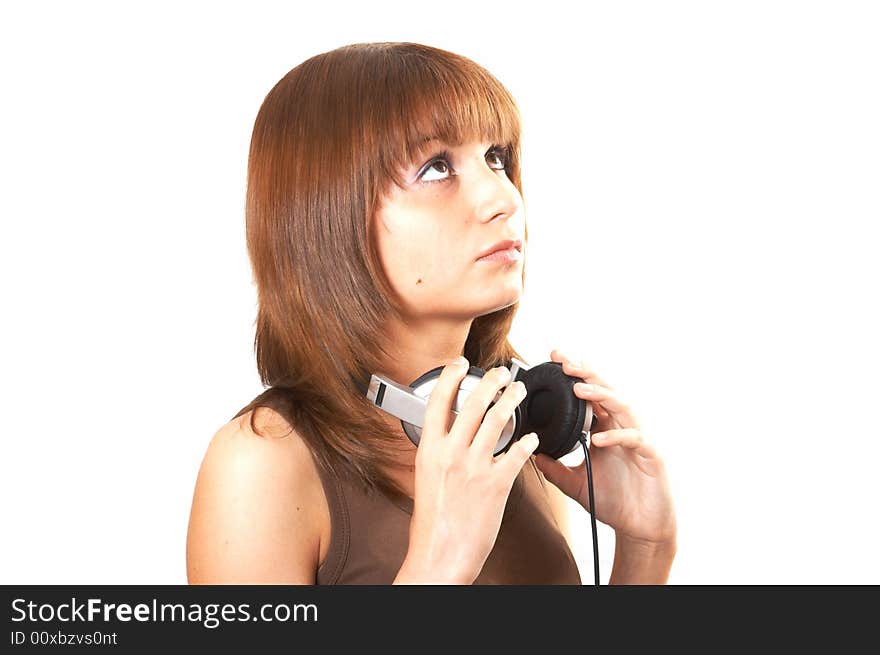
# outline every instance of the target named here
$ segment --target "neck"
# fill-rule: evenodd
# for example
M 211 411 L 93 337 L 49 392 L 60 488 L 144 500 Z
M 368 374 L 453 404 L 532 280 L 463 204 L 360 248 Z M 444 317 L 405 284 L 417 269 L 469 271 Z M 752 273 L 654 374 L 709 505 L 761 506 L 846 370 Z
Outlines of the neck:
M 398 323 L 393 324 L 388 331 L 388 340 L 393 357 L 384 363 L 381 373 L 402 384 L 409 384 L 426 372 L 439 366 L 443 366 L 456 357 L 463 355 L 465 343 L 473 320 L 435 319 L 429 321 Z
M 455 319 L 449 318 L 439 319 L 435 317 L 430 320 L 395 322 L 387 328 L 387 342 L 393 357 L 383 363 L 383 367 L 378 372 L 401 384 L 408 385 L 428 371 L 439 366 L 444 366 L 456 357 L 463 355 L 465 345 L 473 319 Z M 401 460 L 405 466 L 411 467 L 415 456 L 416 447 L 404 433 L 399 419 L 379 409 L 381 415 L 388 425 L 399 432 L 402 447 Z

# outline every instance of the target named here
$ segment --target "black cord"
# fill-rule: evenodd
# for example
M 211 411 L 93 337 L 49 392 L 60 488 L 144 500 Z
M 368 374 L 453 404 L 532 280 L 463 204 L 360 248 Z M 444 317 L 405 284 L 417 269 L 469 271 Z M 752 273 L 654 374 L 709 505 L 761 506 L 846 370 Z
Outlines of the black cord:
M 589 454 L 589 432 L 582 432 L 580 439 L 584 451 L 588 482 L 589 500 L 589 512 L 591 520 L 594 567 L 594 578 L 596 587 L 600 587 L 599 562 L 597 532 L 595 515 L 593 485 L 590 457 Z

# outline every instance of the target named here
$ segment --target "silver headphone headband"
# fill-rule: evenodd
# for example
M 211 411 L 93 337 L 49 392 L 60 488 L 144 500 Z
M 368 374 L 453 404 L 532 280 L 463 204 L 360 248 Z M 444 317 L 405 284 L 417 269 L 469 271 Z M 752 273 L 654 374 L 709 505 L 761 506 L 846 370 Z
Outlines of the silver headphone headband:
M 435 376 L 423 381 L 416 389 L 400 384 L 381 374 L 372 374 L 367 389 L 366 398 L 376 406 L 402 421 L 404 431 L 413 443 L 419 445 L 421 430 L 424 426 L 424 417 L 429 395 L 439 377 L 439 373 Z M 452 409 L 453 414 L 457 414 L 467 396 L 480 381 L 479 377 L 469 373 L 462 381 Z M 517 426 L 516 415 L 512 415 L 502 430 L 495 448 L 496 454 L 505 449 L 515 435 Z M 516 380 L 518 372 L 529 368 L 525 363 L 513 358 L 510 367 L 512 380 Z M 503 393 L 503 389 L 497 393 L 495 400 Z

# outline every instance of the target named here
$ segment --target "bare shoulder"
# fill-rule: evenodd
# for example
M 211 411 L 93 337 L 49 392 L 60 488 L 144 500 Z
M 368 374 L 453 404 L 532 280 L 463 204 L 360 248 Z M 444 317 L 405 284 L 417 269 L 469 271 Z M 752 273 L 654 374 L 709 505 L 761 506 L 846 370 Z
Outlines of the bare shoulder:
M 199 469 L 193 497 L 187 536 L 187 577 L 190 584 L 313 584 L 321 558 L 322 518 L 326 508 L 326 499 L 308 446 L 280 415 L 267 408 L 258 408 L 254 420 L 260 435 L 251 430 L 249 412 L 223 426 L 212 437 Z

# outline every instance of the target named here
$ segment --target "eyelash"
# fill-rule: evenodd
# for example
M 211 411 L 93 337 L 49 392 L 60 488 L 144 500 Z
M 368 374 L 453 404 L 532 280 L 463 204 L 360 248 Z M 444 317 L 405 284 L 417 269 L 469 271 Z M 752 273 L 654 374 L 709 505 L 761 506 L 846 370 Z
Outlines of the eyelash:
M 444 161 L 450 169 L 449 162 L 451 155 L 448 150 L 443 150 L 435 155 L 433 159 L 427 164 L 418 179 L 424 184 L 428 184 L 445 182 L 451 179 L 452 175 L 445 178 L 434 180 L 422 180 L 422 177 L 439 161 Z M 497 154 L 503 165 L 505 172 L 510 162 L 509 153 L 510 148 L 494 145 L 487 151 L 487 155 L 493 153 Z

